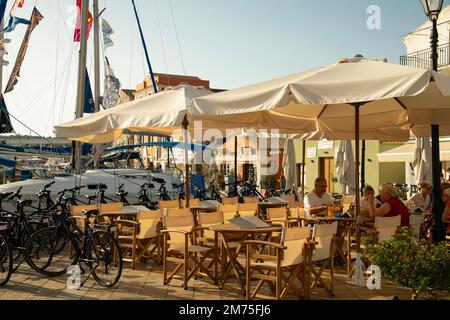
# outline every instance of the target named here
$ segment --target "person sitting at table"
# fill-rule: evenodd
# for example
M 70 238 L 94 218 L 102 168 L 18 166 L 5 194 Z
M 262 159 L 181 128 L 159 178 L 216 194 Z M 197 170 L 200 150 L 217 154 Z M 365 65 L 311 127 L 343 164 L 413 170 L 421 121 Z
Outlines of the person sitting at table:
M 328 206 L 334 204 L 334 199 L 326 192 L 327 188 L 327 179 L 320 177 L 315 180 L 315 186 L 314 190 L 305 195 L 304 200 L 304 205 L 306 217 L 310 217 L 317 214 L 326 214 Z
M 382 205 L 382 202 L 378 200 L 375 196 L 375 192 L 372 186 L 368 185 L 366 185 L 365 189 L 364 187 L 363 197 L 361 198 L 360 205 L 361 210 L 363 210 L 368 213 L 369 213 L 370 209 L 369 198 L 373 198 L 375 207 L 378 208 Z
M 370 217 L 375 218 L 376 216 L 385 217 L 392 217 L 396 216 L 401 215 L 401 226 L 409 227 L 409 213 L 408 209 L 402 201 L 398 198 L 396 188 L 388 184 L 386 184 L 381 186 L 380 193 L 383 204 L 378 208 L 375 207 L 375 199 L 372 195 L 368 197 Z
M 430 209 L 431 205 L 431 197 L 432 187 L 431 183 L 427 182 L 428 181 L 424 181 L 419 184 L 419 192 L 412 196 L 408 201 L 413 207 L 413 210 L 419 210 L 423 212 Z

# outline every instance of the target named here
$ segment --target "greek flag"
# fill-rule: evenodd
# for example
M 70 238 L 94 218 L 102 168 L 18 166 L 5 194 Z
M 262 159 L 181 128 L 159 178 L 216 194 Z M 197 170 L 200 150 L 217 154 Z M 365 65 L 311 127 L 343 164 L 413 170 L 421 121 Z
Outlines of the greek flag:
M 105 58 L 105 83 L 104 94 L 103 98 L 102 103 L 104 109 L 109 109 L 116 106 L 119 100 L 119 94 L 121 87 L 120 81 L 116 78 L 107 58 Z

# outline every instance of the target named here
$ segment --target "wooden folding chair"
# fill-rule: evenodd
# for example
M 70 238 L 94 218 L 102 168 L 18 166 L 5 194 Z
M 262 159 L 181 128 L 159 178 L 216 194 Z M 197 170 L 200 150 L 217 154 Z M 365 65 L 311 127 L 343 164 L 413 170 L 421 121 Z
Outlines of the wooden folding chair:
M 84 232 L 86 228 L 88 222 L 86 217 L 83 213 L 83 211 L 97 210 L 99 206 L 95 205 L 82 205 L 76 206 L 72 205 L 70 208 L 70 219 L 74 220 L 77 226 L 80 230 Z M 90 222 L 94 222 L 96 218 L 91 218 Z M 80 234 L 79 237 L 83 236 L 84 235 Z
M 188 208 L 164 208 L 166 209 L 162 209 L 162 215 L 165 216 L 181 216 L 192 215 L 191 210 Z
M 312 242 L 309 241 L 311 233 L 311 228 L 283 228 L 281 243 L 258 241 L 245 241 L 246 247 L 246 296 L 247 300 L 252 300 L 256 298 L 282 300 L 289 291 L 293 291 L 296 296 L 302 297 L 298 290 L 293 289 L 293 284 L 294 280 L 299 279 L 302 286 L 304 298 L 309 299 L 310 295 L 310 278 L 311 248 Z M 261 249 L 253 250 L 259 246 L 266 246 L 275 249 L 275 255 L 265 254 L 261 253 Z M 274 296 L 260 293 L 264 284 L 268 284 L 271 291 Z M 259 280 L 253 292 L 252 291 L 252 280 Z
M 276 208 L 268 208 L 267 211 L 267 222 L 272 223 L 276 223 L 283 224 L 281 225 L 288 227 L 287 223 L 290 217 L 289 214 L 288 209 L 285 207 L 280 207 Z
M 224 205 L 229 204 L 238 204 L 238 197 L 232 197 L 228 198 L 224 198 L 223 197 L 222 202 Z
M 294 194 L 289 194 L 287 195 L 281 195 L 281 199 L 282 199 L 286 201 L 290 204 L 296 202 L 297 202 Z
M 140 261 L 143 258 L 149 258 L 153 260 L 157 263 L 161 262 L 160 239 L 161 219 L 161 213 L 158 209 L 157 211 L 142 211 L 138 212 L 136 221 L 126 220 L 116 220 L 116 238 L 122 251 L 122 257 L 126 257 L 128 253 L 132 256 L 129 258 L 123 258 L 123 261 L 131 262 L 131 269 L 135 269 L 136 263 Z M 128 232 L 130 227 L 132 229 L 132 233 Z M 152 243 L 155 246 L 151 249 Z M 156 256 L 153 252 L 157 251 Z M 129 227 L 125 229 L 124 227 Z
M 242 204 L 238 204 L 238 215 L 241 216 L 258 216 L 258 210 L 259 212 L 258 203 L 244 203 Z
M 194 275 L 207 276 L 215 283 L 216 281 L 215 276 L 210 273 L 204 265 L 205 260 L 212 254 L 215 248 L 200 246 L 195 243 L 195 239 L 193 231 L 195 226 L 194 215 L 171 216 L 169 215 L 163 217 L 163 224 L 165 229 L 160 232 L 164 235 L 163 248 L 163 270 L 164 284 L 167 285 L 178 273 L 181 269 L 183 273 L 182 279 L 183 283 L 183 287 L 186 291 L 188 287 L 188 282 Z M 169 262 L 173 262 L 177 265 L 169 275 Z
M 170 200 L 166 201 L 160 200 L 159 203 L 159 207 L 162 211 L 162 209 L 171 208 L 180 208 L 180 204 L 178 199 L 174 200 Z
M 259 197 L 255 196 L 244 196 L 244 203 L 259 203 L 260 201 Z
M 221 205 L 218 209 L 218 211 L 222 213 L 224 218 L 225 223 L 230 220 L 235 218 L 237 216 L 238 212 L 238 205 L 236 204 L 223 204 L 225 205 Z
M 314 226 L 313 239 L 315 245 L 311 256 L 312 266 L 311 271 L 314 278 L 311 287 L 311 289 L 315 288 L 319 283 L 326 290 L 329 295 L 334 296 L 334 261 L 336 238 L 338 226 L 338 222 L 337 221 L 330 224 L 317 224 Z M 329 268 L 330 274 L 329 284 L 324 281 L 322 275 L 326 268 Z

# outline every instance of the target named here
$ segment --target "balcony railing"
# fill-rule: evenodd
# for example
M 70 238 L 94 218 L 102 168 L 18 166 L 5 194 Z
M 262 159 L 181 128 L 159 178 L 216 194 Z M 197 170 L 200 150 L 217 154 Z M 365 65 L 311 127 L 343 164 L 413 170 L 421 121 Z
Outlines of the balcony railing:
M 431 49 L 424 50 L 413 53 L 406 55 L 400 57 L 400 64 L 402 65 L 419 68 L 426 69 L 431 69 L 432 67 L 431 53 Z M 444 67 L 450 65 L 450 43 L 447 43 L 438 47 L 438 68 Z

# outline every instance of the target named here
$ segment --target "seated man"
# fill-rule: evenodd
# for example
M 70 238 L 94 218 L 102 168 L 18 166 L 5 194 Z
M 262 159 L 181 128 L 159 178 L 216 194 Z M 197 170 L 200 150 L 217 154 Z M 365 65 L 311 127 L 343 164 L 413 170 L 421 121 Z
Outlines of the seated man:
M 304 205 L 306 217 L 310 217 L 317 214 L 327 214 L 327 207 L 334 204 L 334 199 L 326 192 L 327 188 L 327 180 L 320 177 L 315 180 L 315 186 L 314 190 L 305 195 L 304 200 Z
M 401 200 L 398 199 L 396 189 L 391 185 L 387 184 L 380 187 L 380 193 L 383 204 L 378 208 L 375 207 L 375 199 L 371 194 L 368 198 L 370 215 L 371 218 L 375 218 L 377 216 L 388 217 L 392 217 L 396 216 L 401 215 L 401 226 L 409 227 L 409 213 L 408 209 Z
M 423 212 L 430 209 L 431 207 L 431 197 L 432 187 L 431 183 L 427 182 L 424 181 L 419 184 L 419 192 L 412 196 L 407 202 L 411 205 L 411 209 Z

